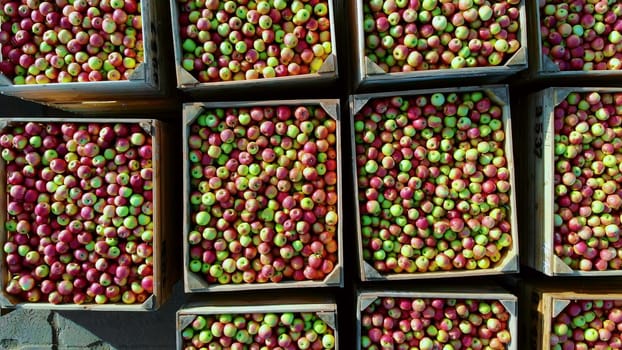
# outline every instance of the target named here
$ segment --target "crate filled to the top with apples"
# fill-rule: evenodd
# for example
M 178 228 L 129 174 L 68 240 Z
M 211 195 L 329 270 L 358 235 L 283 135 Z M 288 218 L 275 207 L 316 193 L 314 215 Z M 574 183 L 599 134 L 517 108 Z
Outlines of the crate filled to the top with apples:
M 167 40 L 157 30 L 167 18 L 164 5 L 160 1 L 146 0 L 7 0 L 0 3 L 0 93 L 54 105 L 77 103 L 87 101 L 115 101 L 128 98 L 162 96 L 169 78 L 164 65 Z
M 502 290 L 479 286 L 477 289 L 454 288 L 402 288 L 397 290 L 375 289 L 363 290 L 359 292 L 357 303 L 357 349 L 363 350 L 386 349 L 418 349 L 422 350 L 445 349 L 496 349 L 515 350 L 519 348 L 517 297 Z
M 622 88 L 608 88 L 566 87 L 562 88 L 549 88 L 530 95 L 529 104 L 530 129 L 530 183 L 534 183 L 538 189 L 533 200 L 534 205 L 531 213 L 535 219 L 529 237 L 526 264 L 548 275 L 570 275 L 575 276 L 622 275 L 622 242 L 620 238 L 620 215 L 622 211 L 622 194 L 620 164 L 622 157 Z
M 171 0 L 178 88 L 190 93 L 213 92 L 225 89 L 229 91 L 242 88 L 296 86 L 335 81 L 337 74 L 335 23 L 335 6 L 332 0 L 305 1 L 297 0 L 256 1 L 236 0 Z
M 193 103 L 184 105 L 184 257 L 185 287 L 187 292 L 201 292 L 280 288 L 338 286 L 343 284 L 343 261 L 341 175 L 341 144 L 338 100 L 288 100 L 284 101 Z
M 358 65 L 354 83 L 362 88 L 375 85 L 428 80 L 447 80 L 466 77 L 475 78 L 488 83 L 495 82 L 527 68 L 527 41 L 525 3 L 520 0 L 452 0 L 447 1 L 427 0 L 357 0 L 355 4 L 353 30 L 355 37 L 353 50 Z
M 573 1 L 547 0 L 539 0 L 532 7 L 529 17 L 530 73 L 533 78 L 553 79 L 558 78 L 574 79 L 578 78 L 595 79 L 593 78 L 606 79 L 610 77 L 619 77 L 622 69 L 622 6 L 619 2 L 606 0 L 592 1 L 579 0 Z
M 169 221 L 163 215 L 167 201 L 165 189 L 164 157 L 161 153 L 165 133 L 160 122 L 148 119 L 129 119 L 122 121 L 85 122 L 81 119 L 4 119 L 0 133 L 1 160 L 0 165 L 0 247 L 0 305 L 9 309 L 13 307 L 74 310 L 143 311 L 156 309 L 165 301 L 175 281 L 174 269 L 175 243 L 167 239 Z
M 491 86 L 426 90 L 357 95 L 351 98 L 353 125 L 354 172 L 357 195 L 358 248 L 361 278 L 365 280 L 382 280 L 485 275 L 518 272 L 518 242 L 511 125 L 507 86 Z

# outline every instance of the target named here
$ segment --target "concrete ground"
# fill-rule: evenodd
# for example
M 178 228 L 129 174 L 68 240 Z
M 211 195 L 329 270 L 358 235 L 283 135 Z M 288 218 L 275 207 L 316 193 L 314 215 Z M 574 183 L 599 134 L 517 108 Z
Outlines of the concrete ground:
M 94 350 L 131 349 L 175 349 L 175 313 L 185 301 L 182 285 L 178 283 L 175 287 L 173 295 L 161 309 L 155 312 L 86 312 L 74 311 L 56 312 L 18 309 L 0 317 L 0 349 L 35 350 L 43 349 L 58 350 L 67 350 L 90 349 Z

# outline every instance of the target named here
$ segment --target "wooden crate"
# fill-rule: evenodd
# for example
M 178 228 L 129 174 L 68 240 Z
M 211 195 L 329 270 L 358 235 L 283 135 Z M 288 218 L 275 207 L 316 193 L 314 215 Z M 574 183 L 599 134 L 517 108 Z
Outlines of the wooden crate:
M 183 118 L 183 155 L 184 187 L 183 192 L 185 197 L 184 202 L 184 286 L 187 293 L 254 290 L 261 289 L 317 287 L 342 286 L 344 282 L 343 273 L 343 214 L 341 156 L 341 133 L 339 101 L 331 99 L 324 100 L 283 100 L 252 102 L 245 101 L 235 102 L 184 103 Z M 277 283 L 270 282 L 266 283 L 247 283 L 220 285 L 209 284 L 203 277 L 190 271 L 189 267 L 190 257 L 190 248 L 186 238 L 187 233 L 191 231 L 192 211 L 189 204 L 190 183 L 189 164 L 187 157 L 189 153 L 188 139 L 190 126 L 201 114 L 205 109 L 218 108 L 230 108 L 275 106 L 279 105 L 291 106 L 306 105 L 311 105 L 323 108 L 326 112 L 328 117 L 334 119 L 337 123 L 336 135 L 337 165 L 337 189 L 338 199 L 337 208 L 339 219 L 336 235 L 338 244 L 338 261 L 335 265 L 333 271 L 322 281 L 284 281 Z
M 504 129 L 506 137 L 505 148 L 505 155 L 507 159 L 507 167 L 510 172 L 510 181 L 512 190 L 510 191 L 511 219 L 510 217 L 512 244 L 503 258 L 486 269 L 439 271 L 418 273 L 382 274 L 363 259 L 363 247 L 361 219 L 360 200 L 356 200 L 357 240 L 358 258 L 361 280 L 365 281 L 380 280 L 397 280 L 427 278 L 459 277 L 515 273 L 519 271 L 518 253 L 519 247 L 518 243 L 519 237 L 518 233 L 516 209 L 516 199 L 512 137 L 512 131 L 508 90 L 506 85 L 491 85 L 489 86 L 432 89 L 352 95 L 350 99 L 350 112 L 351 124 L 354 125 L 355 114 L 362 110 L 368 102 L 374 99 L 398 96 L 408 97 L 431 94 L 436 92 L 445 93 L 452 92 L 461 93 L 475 91 L 481 91 L 502 108 Z M 353 154 L 353 179 L 355 186 L 355 194 L 358 198 L 359 189 L 356 154 Z M 354 128 L 351 138 L 353 153 L 356 149 Z
M 352 59 L 356 64 L 353 83 L 356 92 L 375 91 L 379 88 L 398 85 L 406 88 L 414 83 L 421 85 L 432 85 L 441 82 L 451 85 L 454 79 L 469 79 L 470 84 L 489 84 L 498 83 L 508 77 L 527 69 L 528 57 L 527 16 L 526 4 L 530 1 L 521 1 L 519 22 L 520 26 L 519 40 L 522 47 L 514 53 L 503 65 L 486 67 L 468 67 L 456 69 L 436 69 L 407 72 L 398 72 L 388 73 L 367 57 L 365 53 L 365 34 L 363 29 L 364 15 L 363 10 L 364 0 L 353 1 L 350 10 L 351 26 L 354 37 L 351 45 Z
M 262 78 L 253 80 L 229 81 L 219 81 L 202 83 L 182 67 L 183 53 L 179 19 L 181 11 L 179 0 L 170 0 L 170 4 L 175 61 L 174 65 L 177 81 L 177 88 L 194 98 L 205 98 L 226 100 L 231 98 L 232 94 L 246 100 L 248 92 L 254 95 L 260 94 L 268 88 L 271 94 L 274 89 L 285 92 L 291 93 L 291 89 L 302 88 L 303 93 L 308 93 L 309 89 L 326 87 L 337 80 L 338 76 L 336 31 L 335 20 L 338 16 L 341 4 L 332 0 L 328 0 L 329 13 L 332 51 L 317 73 L 304 74 L 295 76 L 289 76 L 270 78 Z
M 257 295 L 245 299 L 239 298 L 233 299 L 229 296 L 217 295 L 210 296 L 209 301 L 205 302 L 193 302 L 183 306 L 176 312 L 176 338 L 178 350 L 183 350 L 183 344 L 182 331 L 192 323 L 196 316 L 210 316 L 225 314 L 251 314 L 256 313 L 261 314 L 272 313 L 279 314 L 287 312 L 302 313 L 313 313 L 333 330 L 335 339 L 335 349 L 339 349 L 339 338 L 337 320 L 337 305 L 333 299 L 309 295 L 299 296 L 284 295 L 277 292 L 269 294 Z
M 508 345 L 507 350 L 515 350 L 519 349 L 518 344 L 519 337 L 518 326 L 518 298 L 514 295 L 496 287 L 486 286 L 480 286 L 476 287 L 468 286 L 453 287 L 447 286 L 434 287 L 430 286 L 417 286 L 413 287 L 408 287 L 400 286 L 396 288 L 364 288 L 358 291 L 356 311 L 356 330 L 357 344 L 356 349 L 362 349 L 361 343 L 362 331 L 362 312 L 380 298 L 390 297 L 395 298 L 407 298 L 411 299 L 420 298 L 425 299 L 429 298 L 434 299 L 456 299 L 460 300 L 469 299 L 475 300 L 498 301 L 501 303 L 510 315 L 508 322 L 508 329 L 512 337 L 511 341 Z
M 165 150 L 169 148 L 168 133 L 164 123 L 153 119 L 135 119 L 119 120 L 100 120 L 96 123 L 117 123 L 138 124 L 152 137 L 153 159 L 153 211 L 152 220 L 154 224 L 153 237 L 153 267 L 154 289 L 152 294 L 141 304 L 134 304 L 128 305 L 120 303 L 98 304 L 92 303 L 79 305 L 75 304 L 52 304 L 44 301 L 35 303 L 21 301 L 10 295 L 4 290 L 10 276 L 5 259 L 0 260 L 0 306 L 7 309 L 19 308 L 30 309 L 61 310 L 125 311 L 155 311 L 172 295 L 172 289 L 178 278 L 176 262 L 178 256 L 176 239 L 171 235 L 173 234 L 169 200 L 170 176 L 167 172 L 170 157 L 164 155 Z M 44 123 L 93 123 L 93 121 L 85 122 L 84 119 L 72 118 L 4 118 L 0 124 L 0 130 L 10 126 L 21 125 L 29 122 Z M 0 247 L 6 242 L 7 234 L 4 223 L 7 219 L 7 205 L 8 195 L 2 195 L 0 201 L 0 222 Z M 5 180 L 0 181 L 0 193 L 6 193 L 6 165 L 5 161 L 0 161 L 0 178 Z
M 112 105 L 121 110 L 129 108 L 135 111 L 145 112 L 145 105 L 136 102 L 141 99 L 150 99 L 156 104 L 165 101 L 168 107 L 173 102 L 166 99 L 174 91 L 169 86 L 172 79 L 172 70 L 164 63 L 170 60 L 169 56 L 170 32 L 162 29 L 169 27 L 168 7 L 163 1 L 149 0 L 140 1 L 143 26 L 144 56 L 144 63 L 138 65 L 129 80 L 117 81 L 55 83 L 28 85 L 16 85 L 7 77 L 0 75 L 0 93 L 47 105 L 67 111 L 79 112 L 88 111 L 94 108 L 105 107 Z
M 561 314 L 572 301 L 588 301 L 605 300 L 622 301 L 619 282 L 589 279 L 591 280 L 578 283 L 569 281 L 541 281 L 525 283 L 521 297 L 527 304 L 521 307 L 521 314 L 528 321 L 521 324 L 523 347 L 536 350 L 546 350 L 551 349 L 550 344 L 554 318 Z
M 540 26 L 541 18 L 541 12 L 537 2 L 529 2 L 528 11 L 528 44 L 530 48 L 528 60 L 529 64 L 528 75 L 527 79 L 540 80 L 546 82 L 551 87 L 551 80 L 563 82 L 570 85 L 575 84 L 577 80 L 587 83 L 597 81 L 602 85 L 610 85 L 614 86 L 622 74 L 622 70 L 599 70 L 585 71 L 581 70 L 569 71 L 561 71 L 551 58 L 543 54 L 541 45 L 542 41 L 542 35 Z
M 554 109 L 560 103 L 572 92 L 583 93 L 590 92 L 609 93 L 622 92 L 620 88 L 552 87 L 530 94 L 528 100 L 528 133 L 529 183 L 534 184 L 537 191 L 532 191 L 530 201 L 535 204 L 530 207 L 530 215 L 535 219 L 530 222 L 529 233 L 526 237 L 527 250 L 525 254 L 523 263 L 549 276 L 622 276 L 622 270 L 590 271 L 573 270 L 554 253 L 554 208 L 556 201 L 554 179 L 555 170 L 554 163 L 554 150 L 555 144 L 554 119 L 553 115 Z

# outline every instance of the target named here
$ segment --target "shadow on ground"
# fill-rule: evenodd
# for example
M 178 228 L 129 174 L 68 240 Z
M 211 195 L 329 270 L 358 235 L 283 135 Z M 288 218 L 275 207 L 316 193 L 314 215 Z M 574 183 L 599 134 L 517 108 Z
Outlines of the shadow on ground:
M 66 311 L 54 313 L 55 341 L 59 349 L 175 349 L 176 312 L 185 301 L 182 284 L 178 283 L 175 287 L 171 297 L 158 311 L 152 312 L 90 312 Z

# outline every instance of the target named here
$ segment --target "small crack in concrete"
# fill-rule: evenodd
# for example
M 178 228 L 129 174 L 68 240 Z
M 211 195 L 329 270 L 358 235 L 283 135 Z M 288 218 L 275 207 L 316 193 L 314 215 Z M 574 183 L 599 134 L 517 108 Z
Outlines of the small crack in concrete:
M 0 349 L 13 349 L 17 347 L 18 345 L 18 341 L 14 339 L 4 339 L 0 340 Z
M 97 340 L 99 341 L 96 341 L 87 345 L 86 347 L 87 349 L 96 350 L 104 350 L 111 349 L 101 340 Z
M 47 321 L 51 328 L 52 334 L 52 350 L 58 350 L 58 331 L 56 323 L 55 313 L 54 312 L 50 312 L 47 317 Z

